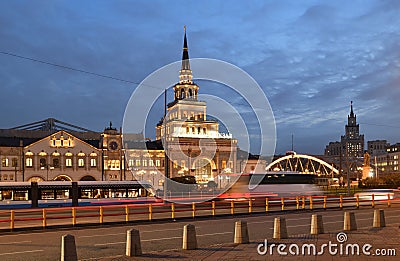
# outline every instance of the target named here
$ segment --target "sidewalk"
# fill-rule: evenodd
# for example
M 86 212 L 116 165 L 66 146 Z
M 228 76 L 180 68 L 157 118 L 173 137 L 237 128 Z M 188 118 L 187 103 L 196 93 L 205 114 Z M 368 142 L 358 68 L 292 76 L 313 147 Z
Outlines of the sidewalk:
M 375 228 L 346 232 L 347 240 L 341 243 L 337 241 L 337 233 L 322 234 L 317 236 L 305 235 L 301 235 L 291 236 L 287 239 L 278 240 L 268 239 L 268 245 L 270 250 L 271 244 L 277 244 L 273 248 L 273 252 L 272 256 L 268 253 L 265 255 L 258 254 L 257 248 L 260 243 L 264 243 L 264 239 L 258 240 L 251 240 L 251 243 L 238 245 L 236 244 L 230 244 L 216 245 L 195 250 L 174 250 L 158 252 L 145 253 L 140 257 L 119 257 L 103 259 L 102 260 L 165 260 L 263 260 L 337 260 L 341 259 L 350 260 L 398 260 L 400 256 L 400 229 L 396 226 L 389 226 L 384 228 Z M 324 247 L 323 255 L 309 255 L 307 246 L 305 249 L 305 256 L 301 253 L 303 244 L 315 244 L 317 253 L 321 250 L 321 246 L 330 242 L 338 245 L 332 246 L 332 250 L 337 249 L 338 253 L 335 255 L 330 255 L 328 246 Z M 289 252 L 287 256 L 282 256 L 277 253 L 277 245 L 285 243 L 286 247 L 283 251 Z M 360 255 L 356 254 L 352 255 L 352 245 L 348 246 L 350 244 L 358 244 Z M 288 250 L 296 251 L 295 247 L 290 244 L 295 244 L 299 246 L 299 255 L 292 255 Z M 362 249 L 365 244 L 369 244 L 373 247 L 365 250 L 371 255 L 364 255 Z M 390 249 L 394 249 L 395 253 L 391 251 L 390 256 L 376 255 L 385 252 L 389 254 Z M 342 255 L 340 255 L 340 245 L 342 245 Z M 350 254 L 346 256 L 346 247 Z M 265 249 L 262 246 L 261 251 Z

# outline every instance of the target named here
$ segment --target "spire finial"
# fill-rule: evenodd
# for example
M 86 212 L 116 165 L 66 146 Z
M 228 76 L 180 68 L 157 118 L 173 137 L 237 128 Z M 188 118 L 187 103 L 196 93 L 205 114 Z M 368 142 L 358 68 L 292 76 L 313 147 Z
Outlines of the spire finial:
M 191 82 L 191 75 L 189 57 L 188 48 L 186 32 L 186 24 L 184 27 L 184 37 L 183 50 L 182 57 L 181 76 L 184 75 L 185 75 L 184 77 L 180 77 L 182 82 L 182 80 L 189 82 Z M 190 77 L 188 76 L 190 73 Z
M 351 105 L 350 103 L 351 107 L 350 116 L 353 117 L 354 116 L 353 107 L 353 101 L 351 101 Z

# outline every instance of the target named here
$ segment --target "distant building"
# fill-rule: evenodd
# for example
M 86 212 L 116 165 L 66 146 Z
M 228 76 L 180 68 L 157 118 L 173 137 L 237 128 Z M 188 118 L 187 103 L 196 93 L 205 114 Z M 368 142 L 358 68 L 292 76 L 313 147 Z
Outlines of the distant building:
M 357 120 L 356 116 L 353 111 L 353 105 L 351 101 L 351 111 L 349 116 L 348 114 L 348 122 L 346 126 L 345 127 L 345 135 L 341 136 L 341 141 L 342 147 L 346 148 L 347 146 L 347 152 L 349 157 L 363 157 L 364 153 L 364 135 L 360 135 L 359 128 L 359 124 L 357 124 Z
M 367 144 L 367 150 L 370 156 L 372 157 L 385 154 L 387 153 L 387 148 L 391 145 L 386 141 L 388 140 L 376 140 L 372 141 L 368 141 Z
M 348 169 L 352 178 L 362 178 L 361 168 L 363 164 L 364 148 L 364 135 L 360 134 L 359 128 L 359 124 L 357 122 L 357 118 L 353 110 L 353 102 L 351 102 L 350 109 L 350 113 L 347 119 L 347 123 L 345 126 L 345 134 L 341 136 L 341 140 L 337 141 L 331 142 L 326 146 L 323 158 L 328 162 L 334 164 L 339 170 L 342 176 Z
M 376 166 L 376 171 L 378 172 L 378 177 L 380 176 L 379 175 L 396 174 L 400 174 L 400 159 L 399 161 L 400 155 L 400 143 L 396 143 L 396 144 L 391 145 L 386 148 L 386 153 L 381 154 L 373 158 L 371 158 L 372 163 L 370 164 Z
M 325 151 L 325 156 L 357 157 L 359 158 L 363 157 L 364 153 L 364 135 L 361 135 L 359 129 L 359 124 L 357 124 L 357 118 L 353 110 L 353 103 L 351 102 L 350 110 L 350 114 L 348 116 L 348 121 L 345 127 L 345 135 L 342 135 L 340 141 L 331 142 L 326 146 Z

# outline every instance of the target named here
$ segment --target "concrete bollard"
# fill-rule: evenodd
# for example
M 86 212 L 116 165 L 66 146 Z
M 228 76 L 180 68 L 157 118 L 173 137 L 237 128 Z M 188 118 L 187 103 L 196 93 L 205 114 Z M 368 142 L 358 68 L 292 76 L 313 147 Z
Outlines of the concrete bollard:
M 78 261 L 76 248 L 75 241 L 75 237 L 72 235 L 68 234 L 63 236 L 62 235 L 61 254 L 61 261 Z
M 286 223 L 285 218 L 277 217 L 274 220 L 274 227 L 273 238 L 276 239 L 285 239 L 288 237 Z
M 385 221 L 384 210 L 380 209 L 378 210 L 374 210 L 373 227 L 376 228 L 385 227 Z
M 188 224 L 184 226 L 183 235 L 183 244 L 182 248 L 185 250 L 192 250 L 197 248 L 197 242 L 195 226 L 191 224 Z
M 313 214 L 311 220 L 311 227 L 310 234 L 312 235 L 323 234 L 324 232 L 323 224 L 322 215 Z
M 354 212 L 344 212 L 344 228 L 343 226 L 344 231 L 348 231 L 357 230 L 357 226 Z
M 237 244 L 244 244 L 249 243 L 249 237 L 248 233 L 247 222 L 245 221 L 236 221 L 235 224 L 234 243 Z
M 126 250 L 126 256 L 132 257 L 134 256 L 138 256 L 142 255 L 141 243 L 140 239 L 140 235 L 139 230 L 133 229 L 131 229 L 127 231 Z

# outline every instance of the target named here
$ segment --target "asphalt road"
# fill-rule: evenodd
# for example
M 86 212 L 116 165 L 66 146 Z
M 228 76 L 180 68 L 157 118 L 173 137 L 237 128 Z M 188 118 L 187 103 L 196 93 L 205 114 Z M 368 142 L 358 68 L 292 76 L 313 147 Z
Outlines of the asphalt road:
M 343 222 L 343 210 L 311 211 L 307 210 L 296 212 L 257 214 L 246 216 L 211 218 L 199 220 L 160 221 L 149 222 L 133 225 L 113 225 L 85 228 L 49 230 L 30 232 L 16 232 L 0 235 L 0 260 L 60 260 L 61 236 L 67 234 L 71 234 L 75 236 L 77 246 L 78 258 L 82 260 L 95 259 L 107 257 L 114 257 L 124 255 L 125 250 L 126 230 L 133 228 L 138 229 L 140 233 L 143 253 L 182 248 L 182 230 L 184 225 L 190 223 L 195 225 L 199 247 L 206 247 L 212 245 L 233 242 L 234 222 L 240 220 L 247 221 L 249 230 L 250 240 L 262 240 L 266 238 L 272 238 L 273 228 L 273 219 L 278 216 L 286 217 L 289 237 L 305 237 L 309 234 L 311 215 L 315 213 L 323 215 L 325 232 L 337 232 L 342 230 Z M 372 226 L 373 209 L 365 207 L 360 209 L 346 210 L 355 212 L 358 228 L 367 228 Z M 385 207 L 386 223 L 399 225 L 400 206 L 395 205 L 390 208 Z

